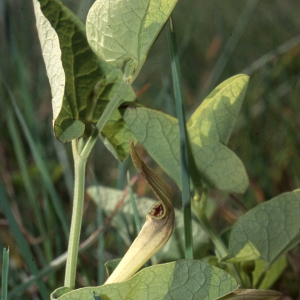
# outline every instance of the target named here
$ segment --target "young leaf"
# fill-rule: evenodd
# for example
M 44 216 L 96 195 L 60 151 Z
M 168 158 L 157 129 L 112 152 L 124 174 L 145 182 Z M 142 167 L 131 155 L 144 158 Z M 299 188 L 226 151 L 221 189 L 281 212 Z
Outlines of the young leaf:
M 176 182 L 179 187 L 181 186 L 181 178 L 179 158 L 179 144 L 178 121 L 174 118 L 161 112 L 142 107 L 136 107 L 134 108 L 128 107 L 123 116 L 124 119 L 137 139 L 141 142 L 149 153 L 160 165 L 172 179 Z M 192 127 L 188 128 L 188 132 L 191 143 L 191 147 L 197 169 L 204 181 L 208 186 L 213 187 L 226 192 L 232 192 L 243 193 L 248 185 L 248 178 L 244 166 L 238 157 L 224 145 L 212 139 L 208 138 L 196 129 Z
M 100 61 L 96 54 L 90 48 L 86 38 L 85 29 L 83 24 L 76 15 L 75 15 L 59 1 L 55 0 L 33 0 L 38 31 L 47 72 L 50 83 L 52 95 L 53 118 L 54 134 L 61 142 L 66 142 L 83 135 L 85 130 L 90 130 L 90 126 L 98 121 L 108 101 L 110 100 L 121 83 L 123 75 L 120 70 L 114 70 L 108 66 L 105 62 Z M 133 90 L 129 87 L 123 98 L 124 101 L 133 101 L 135 97 Z M 120 145 L 124 142 L 117 140 L 117 154 L 119 154 Z M 121 152 L 120 156 L 123 160 L 126 156 Z M 118 124 L 118 129 L 122 131 L 123 127 Z M 114 141 L 110 141 L 113 146 L 115 146 Z
M 172 233 L 174 225 L 174 211 L 172 201 L 172 197 L 173 193 L 170 187 L 151 169 L 141 160 L 135 151 L 133 141 L 131 141 L 131 155 L 134 165 L 140 171 L 158 199 L 158 202 L 152 205 L 146 217 L 146 221 L 137 237 L 114 271 L 108 279 L 105 284 L 120 282 L 126 281 L 140 269 L 155 253 L 159 251 L 161 247 L 165 245 Z
M 218 141 L 226 145 L 229 139 L 245 95 L 249 80 L 249 76 L 242 74 L 238 74 L 226 80 L 218 86 L 210 93 L 193 114 L 187 124 L 187 126 L 197 129 L 205 136 Z
M 51 292 L 51 296 L 50 298 L 51 300 L 58 299 L 62 296 L 69 292 L 73 291 L 74 289 L 67 287 L 59 287 L 61 288 L 57 288 L 52 294 Z
M 59 300 L 92 299 L 94 291 L 98 295 L 103 299 L 117 299 L 121 300 L 125 299 L 144 300 L 182 299 L 187 300 L 191 299 L 212 300 L 232 292 L 236 290 L 238 286 L 236 280 L 224 271 L 212 266 L 207 263 L 195 260 L 178 260 L 180 261 L 145 268 L 139 272 L 129 280 L 125 282 L 94 287 L 88 287 L 69 292 L 59 298 Z
M 184 239 L 183 216 L 182 210 L 174 209 L 175 213 L 175 220 L 173 233 L 164 247 L 157 253 L 151 259 L 153 263 L 158 263 L 164 261 L 180 260 L 184 255 Z M 117 229 L 125 244 L 129 247 L 132 242 L 132 236 L 136 235 L 132 206 L 128 195 L 124 200 L 121 210 L 118 213 L 112 220 L 112 225 Z M 98 205 L 101 205 L 105 215 L 109 216 L 115 209 L 124 193 L 124 191 L 102 186 L 92 186 L 87 189 L 87 192 L 92 199 Z M 207 236 L 199 224 L 194 220 L 192 220 L 193 224 L 192 226 L 193 230 L 193 243 L 194 253 L 199 257 L 203 257 L 206 253 L 210 243 Z M 152 206 L 155 200 L 148 198 L 135 195 L 138 213 L 141 220 L 144 220 L 145 216 L 148 212 L 148 208 Z M 99 204 L 99 197 L 102 203 Z
M 116 258 L 118 259 L 113 259 L 106 262 L 105 265 L 106 272 L 109 277 L 113 272 L 115 268 L 116 270 L 117 265 L 120 263 L 121 259 L 122 258 Z
M 97 0 L 93 5 L 89 11 L 86 22 L 87 37 L 91 47 L 99 57 L 107 62 L 112 66 L 116 68 L 124 68 L 124 75 L 130 83 L 136 78 L 145 60 L 149 50 L 167 19 L 170 15 L 177 1 L 178 0 L 141 0 L 137 1 L 131 0 Z
M 299 232 L 300 224 L 300 189 L 290 192 L 284 193 L 268 201 L 258 205 L 239 218 L 233 227 L 230 236 L 228 253 L 229 257 L 228 261 L 238 262 L 258 259 L 262 259 L 270 265 L 280 256 L 285 253 L 300 241 L 300 236 Z
M 260 289 L 267 289 L 273 286 L 273 285 L 279 278 L 280 277 L 287 266 L 287 259 L 285 255 L 283 255 L 273 263 L 269 269 L 267 271 L 266 270 L 268 267 L 266 262 L 260 259 L 255 261 L 255 268 L 252 274 L 253 278 L 253 286 L 256 286 Z M 260 285 L 258 287 L 257 284 L 259 279 L 261 275 L 265 270 L 266 273 Z

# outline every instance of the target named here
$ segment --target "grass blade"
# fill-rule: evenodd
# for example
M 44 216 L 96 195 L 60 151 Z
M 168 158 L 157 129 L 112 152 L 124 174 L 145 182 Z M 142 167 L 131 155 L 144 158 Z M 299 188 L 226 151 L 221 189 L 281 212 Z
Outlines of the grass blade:
M 34 217 L 37 222 L 37 226 L 41 235 L 46 237 L 46 231 L 40 210 L 36 197 L 35 191 L 30 175 L 28 168 L 28 164 L 26 164 L 26 159 L 24 151 L 19 133 L 17 127 L 14 117 L 11 111 L 8 111 L 8 119 L 7 117 L 8 128 L 13 145 L 16 157 L 22 176 L 23 182 L 24 180 L 24 185 L 30 205 L 33 207 L 34 213 Z
M 9 265 L 9 248 L 5 249 L 4 247 L 3 251 L 2 262 L 2 287 L 1 298 L 2 300 L 6 300 L 7 298 L 8 277 Z
M 178 51 L 177 47 L 175 34 L 171 17 L 170 19 L 168 29 L 168 38 L 171 51 L 171 65 L 173 81 L 173 85 L 177 115 L 179 127 L 180 147 L 181 174 L 182 184 L 182 204 L 184 215 L 185 241 L 185 259 L 192 259 L 193 257 L 192 225 L 191 208 L 190 178 L 188 166 L 188 140 L 187 135 L 185 115 L 184 114 L 183 99 L 181 83 L 181 73 L 178 56 Z
M 53 206 L 54 206 L 56 213 L 61 223 L 64 232 L 67 238 L 69 231 L 67 221 L 64 215 L 63 211 L 64 211 L 58 195 L 53 184 L 45 163 L 42 157 L 41 152 L 32 135 L 22 114 L 20 110 L 16 100 L 7 83 L 3 77 L 1 73 L 0 76 L 9 96 L 15 112 L 18 120 L 28 143 L 43 180 L 49 194 L 50 194 Z
M 12 212 L 5 190 L 2 182 L 0 182 L 0 205 L 5 216 L 10 224 L 10 228 L 13 234 L 24 259 L 27 265 L 30 272 L 35 275 L 38 274 L 38 268 L 35 262 L 34 257 L 27 242 L 22 233 Z M 49 299 L 49 293 L 44 282 L 40 278 L 37 282 L 40 294 L 42 295 L 43 299 Z

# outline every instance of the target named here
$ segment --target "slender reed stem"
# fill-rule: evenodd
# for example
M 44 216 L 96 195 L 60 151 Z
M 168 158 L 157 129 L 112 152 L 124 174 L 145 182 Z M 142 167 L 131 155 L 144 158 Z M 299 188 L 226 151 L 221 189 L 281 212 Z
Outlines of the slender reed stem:
M 186 126 L 183 103 L 183 99 L 181 83 L 181 73 L 178 56 L 178 51 L 175 34 L 171 17 L 169 21 L 168 31 L 168 35 L 169 43 L 171 51 L 171 63 L 173 82 L 173 86 L 175 99 L 176 109 L 178 120 L 179 126 L 180 148 L 181 175 L 182 183 L 182 202 L 184 218 L 185 242 L 185 259 L 192 259 L 193 257 L 192 223 L 191 210 L 190 178 L 188 166 L 188 142 Z

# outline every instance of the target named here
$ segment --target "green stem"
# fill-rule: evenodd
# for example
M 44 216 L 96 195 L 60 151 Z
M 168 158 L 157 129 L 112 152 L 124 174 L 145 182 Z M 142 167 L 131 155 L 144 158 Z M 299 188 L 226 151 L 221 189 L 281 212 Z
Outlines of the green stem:
M 74 160 L 75 177 L 74 188 L 74 196 L 72 218 L 71 223 L 70 236 L 68 248 L 68 254 L 66 266 L 65 281 L 64 286 L 66 287 L 75 288 L 75 281 L 77 261 L 80 235 L 82 219 L 84 199 L 85 178 L 86 162 L 86 158 L 83 158 L 78 151 L 78 140 L 72 140 L 72 148 Z
M 85 177 L 86 163 L 90 153 L 97 140 L 99 134 L 103 129 L 106 123 L 109 119 L 113 111 L 120 105 L 124 92 L 130 83 L 123 81 L 116 92 L 112 100 L 107 105 L 86 144 L 84 145 L 82 139 L 78 140 L 77 139 L 72 141 L 72 148 L 74 160 L 74 166 L 75 170 L 74 179 L 75 180 L 74 187 L 74 198 L 70 234 L 66 267 L 65 280 L 65 287 L 75 288 L 76 269 L 77 265 L 78 252 L 80 235 L 82 220 L 84 199 Z
M 224 244 L 220 238 L 216 235 L 206 215 L 206 207 L 208 195 L 208 191 L 204 190 L 201 197 L 200 201 L 193 201 L 192 203 L 194 211 L 196 212 L 198 216 L 202 226 L 208 235 L 211 239 L 214 245 L 216 250 L 216 254 L 219 260 L 220 260 L 227 256 L 227 250 Z
M 193 259 L 193 251 L 192 228 L 191 205 L 190 183 L 190 179 L 188 157 L 188 142 L 186 126 L 183 103 L 183 99 L 181 83 L 181 73 L 178 55 L 178 51 L 175 34 L 171 17 L 169 21 L 168 31 L 168 35 L 171 52 L 171 64 L 173 83 L 174 94 L 179 128 L 180 146 L 180 154 L 182 186 L 182 202 L 184 219 L 185 241 L 185 259 Z
M 208 190 L 204 188 L 200 201 L 192 201 L 193 210 L 197 215 L 203 228 L 212 241 L 215 247 L 218 260 L 221 260 L 227 256 L 227 249 L 225 245 L 218 235 L 216 235 L 216 234 L 211 226 L 206 214 L 206 207 L 208 195 Z M 232 275 L 233 275 L 240 285 L 243 285 L 243 283 L 239 273 L 236 268 L 232 263 L 226 263 Z
M 253 288 L 255 289 L 259 289 L 260 287 L 260 286 L 265 278 L 267 273 L 267 269 L 265 267 L 265 271 L 264 269 L 263 272 L 260 274 L 258 279 L 256 283 Z

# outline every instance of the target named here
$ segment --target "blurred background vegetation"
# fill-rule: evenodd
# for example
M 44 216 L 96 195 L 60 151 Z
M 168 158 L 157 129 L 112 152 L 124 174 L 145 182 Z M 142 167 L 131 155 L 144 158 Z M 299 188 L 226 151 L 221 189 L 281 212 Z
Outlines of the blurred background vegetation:
M 241 213 L 233 199 L 239 199 L 248 209 L 283 192 L 300 188 L 300 114 L 300 2 L 296 0 L 241 1 L 237 0 L 216 1 L 206 0 L 179 0 L 173 15 L 180 53 L 187 118 L 215 86 L 227 78 L 239 73 L 249 74 L 251 78 L 246 97 L 229 146 L 243 161 L 250 179 L 250 187 L 244 195 L 221 195 L 215 192 L 213 199 L 217 205 L 211 217 L 215 228 L 219 231 L 231 225 Z M 9 288 L 14 299 L 42 299 L 45 295 L 63 284 L 64 265 L 59 263 L 49 266 L 50 262 L 66 251 L 67 243 L 67 229 L 70 223 L 72 198 L 73 172 L 70 144 L 63 145 L 56 141 L 52 132 L 52 119 L 51 96 L 35 25 L 32 3 L 27 0 L 0 0 L 0 9 L 0 131 L 0 250 L 9 245 L 11 258 L 10 267 Z M 150 52 L 147 61 L 133 86 L 141 103 L 173 115 L 175 114 L 170 71 L 170 57 L 166 34 L 163 30 Z M 118 162 L 99 141 L 88 164 L 87 185 L 96 181 L 104 185 L 123 189 L 127 185 L 126 170 L 132 166 L 130 161 Z M 284 292 L 284 299 L 300 299 L 300 245 L 287 254 L 289 265 L 272 288 Z M 83 252 L 80 257 L 77 280 L 77 287 L 89 284 L 100 284 L 103 279 L 103 270 L 99 270 L 98 247 L 96 242 Z M 82 233 L 82 241 L 88 238 L 97 228 L 102 221 L 95 205 L 87 195 Z M 102 233 L 105 243 L 105 259 L 122 255 L 126 249 L 115 230 L 108 226 Z M 84 20 L 93 1 L 65 0 L 65 4 Z M 28 282 L 29 276 L 48 266 L 48 272 L 43 281 Z M 141 179 L 133 189 L 140 194 L 149 193 Z M 150 164 L 161 174 L 160 168 L 150 160 Z M 175 196 L 179 208 L 178 192 Z M 107 225 L 111 219 L 104 219 Z M 61 211 L 61 219 L 56 212 Z

